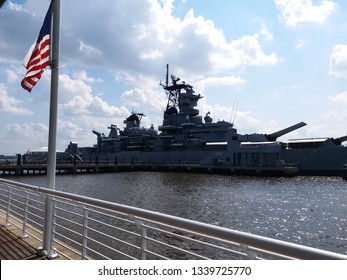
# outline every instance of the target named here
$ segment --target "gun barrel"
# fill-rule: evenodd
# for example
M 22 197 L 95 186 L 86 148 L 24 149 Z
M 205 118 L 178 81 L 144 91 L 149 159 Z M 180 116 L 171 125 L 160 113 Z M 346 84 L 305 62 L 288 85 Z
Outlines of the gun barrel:
M 302 127 L 307 125 L 306 123 L 302 122 L 296 124 L 281 130 L 270 134 L 266 134 L 265 136 L 268 141 L 276 141 L 278 137 L 280 137 L 286 134 Z
M 99 137 L 101 136 L 101 133 L 97 131 L 93 130 L 92 131 L 93 133 Z
M 343 136 L 338 138 L 334 138 L 332 139 L 335 144 L 337 145 L 341 145 L 343 143 L 341 142 L 347 141 L 347 135 L 345 136 Z

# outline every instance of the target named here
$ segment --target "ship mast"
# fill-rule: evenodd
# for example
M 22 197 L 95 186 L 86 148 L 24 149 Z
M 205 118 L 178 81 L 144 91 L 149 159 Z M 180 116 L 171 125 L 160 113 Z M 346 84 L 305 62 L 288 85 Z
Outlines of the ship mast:
M 166 69 L 167 67 L 166 76 L 166 80 L 165 85 L 162 85 L 165 91 L 168 98 L 167 106 L 166 107 L 165 114 L 167 114 L 178 113 L 179 101 L 181 90 L 185 88 L 186 86 L 184 83 L 180 84 L 176 83 L 181 79 L 172 75 L 171 76 L 172 83 L 170 85 L 169 82 L 169 64 L 167 64 Z

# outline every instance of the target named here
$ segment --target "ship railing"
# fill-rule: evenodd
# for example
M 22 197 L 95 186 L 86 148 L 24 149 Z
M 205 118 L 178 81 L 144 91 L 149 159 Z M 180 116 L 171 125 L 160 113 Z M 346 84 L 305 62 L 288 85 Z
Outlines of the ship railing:
M 40 187 L 0 178 L 0 218 L 5 221 L 5 226 L 11 225 L 21 231 L 21 238 L 28 236 L 37 240 L 39 244 L 43 244 L 45 237 L 50 236 L 53 250 L 46 257 L 51 258 L 59 256 L 69 259 L 71 255 L 67 254 L 64 248 L 73 252 L 76 259 L 347 259 L 347 255 L 332 252 L 279 240 L 243 232 L 174 216 L 70 193 Z M 53 202 L 53 214 L 51 232 L 47 233 L 44 227 L 45 221 L 45 204 L 48 198 Z

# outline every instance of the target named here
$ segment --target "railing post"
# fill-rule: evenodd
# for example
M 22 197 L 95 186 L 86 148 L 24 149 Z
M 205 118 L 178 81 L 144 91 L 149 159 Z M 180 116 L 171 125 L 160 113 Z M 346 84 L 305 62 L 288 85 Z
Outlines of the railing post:
M 10 216 L 11 202 L 11 195 L 12 191 L 9 187 L 8 189 L 8 194 L 7 205 L 6 218 L 4 226 L 7 227 L 11 225 L 10 221 L 9 220 Z
M 28 195 L 28 194 L 25 190 L 25 200 L 24 211 L 23 222 L 22 233 L 20 237 L 23 239 L 23 238 L 27 238 L 29 236 L 26 231 L 27 227 L 28 208 L 28 200 L 29 202 Z
M 143 228 L 143 222 L 135 219 L 134 221 L 136 225 L 140 228 L 141 232 L 141 243 L 140 248 L 141 260 L 146 260 L 146 256 L 147 242 L 146 238 L 147 236 L 147 230 L 144 226 Z
M 89 213 L 85 206 L 84 208 L 83 206 L 83 231 L 82 248 L 82 259 L 86 259 L 87 255 L 87 251 L 88 239 L 87 240 L 88 232 L 88 223 Z
M 146 256 L 147 242 L 146 238 L 147 236 L 147 229 L 143 227 L 143 222 L 140 222 L 141 230 L 141 260 L 146 260 Z
M 249 250 L 249 247 L 247 245 L 240 243 L 240 245 L 239 243 L 240 247 L 244 250 L 247 255 L 249 260 L 256 260 L 257 258 L 257 256 L 255 252 Z

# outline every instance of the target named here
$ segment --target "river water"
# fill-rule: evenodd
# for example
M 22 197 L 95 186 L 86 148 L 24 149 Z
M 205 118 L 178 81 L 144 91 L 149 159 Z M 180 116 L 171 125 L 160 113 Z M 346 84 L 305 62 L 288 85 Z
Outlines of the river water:
M 283 178 L 264 178 L 201 174 L 141 172 L 126 172 L 122 173 L 63 175 L 56 176 L 56 189 L 60 190 L 164 213 L 243 231 L 341 253 L 347 254 L 347 182 L 337 177 L 305 177 Z M 47 181 L 46 176 L 24 176 L 10 178 L 14 180 L 44 187 Z

